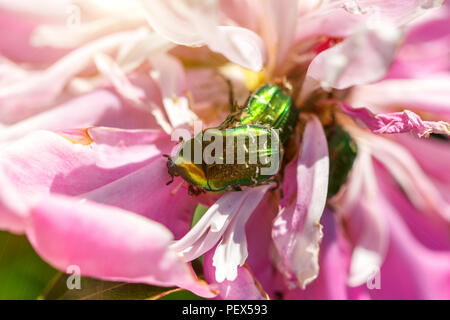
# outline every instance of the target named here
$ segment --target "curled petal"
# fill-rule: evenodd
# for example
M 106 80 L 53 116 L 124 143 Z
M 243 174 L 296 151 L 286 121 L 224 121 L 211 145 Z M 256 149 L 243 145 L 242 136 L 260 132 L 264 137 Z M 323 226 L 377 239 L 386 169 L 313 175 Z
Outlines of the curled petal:
M 329 162 L 327 142 L 322 126 L 315 116 L 307 122 L 304 132 L 297 165 L 296 179 L 297 183 L 297 191 L 292 199 L 288 199 L 289 203 L 282 204 L 279 214 L 274 222 L 273 239 L 281 260 L 280 268 L 291 281 L 299 284 L 303 288 L 317 277 L 319 270 L 318 260 L 319 246 L 322 236 L 322 228 L 320 221 L 326 202 L 329 172 Z M 287 182 L 295 177 L 286 175 Z
M 411 132 L 420 137 L 427 137 L 432 133 L 450 135 L 450 124 L 443 121 L 433 122 L 435 121 L 423 121 L 418 115 L 411 111 L 407 110 L 400 112 L 380 114 L 374 114 L 369 110 L 365 108 L 360 108 L 356 109 L 344 103 L 340 103 L 342 110 L 347 114 L 361 121 L 371 130 L 375 133 L 380 134 L 393 134 L 398 133 Z
M 190 290 L 199 295 L 212 298 L 215 294 L 209 289 L 206 283 L 197 279 L 191 268 L 181 260 L 177 253 L 170 249 L 172 234 L 162 225 L 127 211 L 108 206 L 96 204 L 89 201 L 81 201 L 59 196 L 51 196 L 33 208 L 27 223 L 26 233 L 32 245 L 43 258 L 58 269 L 65 270 L 72 265 L 78 266 L 83 275 L 113 281 L 120 281 L 151 284 L 161 286 L 177 286 Z

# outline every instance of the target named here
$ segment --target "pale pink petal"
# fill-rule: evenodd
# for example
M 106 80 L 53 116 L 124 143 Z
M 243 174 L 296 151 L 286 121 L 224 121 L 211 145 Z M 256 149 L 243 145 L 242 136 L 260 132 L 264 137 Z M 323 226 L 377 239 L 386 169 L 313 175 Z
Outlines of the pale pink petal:
M 215 246 L 224 234 L 234 218 L 242 214 L 247 217 L 257 207 L 268 187 L 269 186 L 263 186 L 258 188 L 250 188 L 241 192 L 229 192 L 223 195 L 217 202 L 213 204 L 196 224 L 184 237 L 173 244 L 174 249 L 182 254 L 185 260 L 190 261 L 200 256 Z M 233 264 L 235 268 L 238 266 Z
M 234 216 L 223 235 L 222 239 L 215 249 L 213 260 L 213 265 L 216 269 L 216 281 L 221 282 L 227 280 L 231 281 L 235 280 L 238 275 L 238 268 L 243 266 L 248 256 L 247 240 L 246 233 L 246 227 L 247 221 L 253 212 L 256 205 L 261 201 L 269 186 L 259 187 L 255 197 L 250 200 L 247 200 L 240 209 L 240 212 Z
M 166 54 L 162 54 L 158 55 L 155 55 L 150 58 L 153 68 L 151 75 L 155 81 L 159 84 L 161 91 L 163 104 L 167 115 L 172 126 L 175 127 L 186 125 L 192 125 L 192 122 L 198 118 L 194 114 L 190 109 L 188 99 L 186 95 L 186 79 L 184 69 L 180 61 Z
M 65 271 L 69 266 L 74 265 L 79 267 L 82 275 L 113 281 L 144 283 L 161 286 L 177 286 L 190 290 L 198 295 L 206 297 L 214 297 L 213 292 L 208 288 L 207 284 L 197 279 L 191 268 L 181 260 L 177 253 L 170 249 L 172 234 L 162 225 L 127 211 L 108 206 L 96 204 L 88 201 L 81 201 L 70 198 L 51 196 L 32 209 L 27 225 L 26 233 L 31 243 L 40 256 L 58 269 Z
M 381 0 L 340 0 L 338 1 L 316 1 L 312 8 L 305 8 L 308 10 L 303 10 L 298 26 L 298 41 L 311 36 L 326 35 L 333 37 L 346 37 L 356 32 L 364 24 L 372 25 L 393 24 L 401 26 L 437 7 L 442 6 L 443 0 L 428 1 L 430 0 L 398 0 L 393 2 Z
M 20 195 L 19 190 L 14 187 L 4 175 L 2 169 L 0 169 L 0 230 L 5 230 L 10 232 L 19 233 L 23 233 L 25 228 L 25 222 L 27 210 L 27 206 L 24 202 L 24 200 Z
M 192 2 L 173 0 L 168 1 L 154 0 L 144 2 L 148 22 L 155 31 L 172 41 L 179 44 L 194 46 L 203 45 L 207 45 L 211 50 L 221 53 L 231 61 L 258 72 L 262 67 L 264 56 L 264 49 L 262 41 L 256 33 L 244 28 L 233 26 L 220 26 L 218 19 L 218 1 L 212 1 L 207 2 L 199 1 Z
M 215 271 L 216 267 L 213 266 L 213 253 L 216 251 L 213 249 L 206 253 L 203 258 L 203 263 L 205 278 L 212 288 L 218 289 L 219 295 L 215 298 L 227 300 L 263 300 L 268 298 L 266 294 L 250 270 L 246 267 L 238 267 L 236 279 L 232 281 L 227 280 L 219 282 L 216 280 Z
M 325 88 L 344 89 L 353 86 L 373 82 L 382 78 L 386 73 L 393 58 L 401 37 L 401 32 L 393 26 L 387 25 L 374 28 L 363 28 L 353 35 L 347 38 L 342 42 L 327 50 L 323 51 L 313 59 L 309 67 L 307 73 L 308 81 L 315 81 Z
M 436 116 L 450 118 L 450 107 L 448 102 L 450 99 L 450 76 L 447 74 L 435 74 L 423 78 L 409 79 L 389 79 L 374 84 L 362 86 L 357 86 L 353 88 L 349 100 L 350 104 L 355 107 L 360 107 L 369 106 L 375 112 L 384 112 L 407 108 L 419 112 L 423 111 L 436 114 Z
M 450 124 L 443 121 L 423 121 L 418 115 L 411 111 L 405 110 L 402 112 L 373 114 L 369 109 L 363 108 L 352 108 L 351 106 L 344 103 L 340 103 L 341 108 L 347 115 L 351 116 L 360 121 L 376 134 L 390 134 L 410 132 L 420 137 L 427 137 L 432 133 L 434 133 L 450 135 Z
M 287 0 L 282 2 L 274 0 L 253 1 L 253 7 L 249 16 L 258 16 L 260 29 L 267 48 L 269 53 L 268 67 L 272 71 L 276 73 L 277 71 L 276 67 L 282 64 L 285 60 L 294 38 L 298 19 L 299 6 L 298 6 L 299 0 Z M 262 10 L 258 8 L 262 6 Z
M 0 87 L 0 121 L 8 123 L 14 122 L 23 119 L 36 113 L 49 108 L 54 100 L 61 92 L 69 80 L 78 73 L 90 65 L 92 57 L 99 52 L 108 52 L 115 48 L 137 31 L 114 34 L 95 41 L 79 49 L 72 52 L 45 70 L 31 74 L 26 80 L 7 86 Z
M 87 94 L 80 96 L 54 108 L 19 122 L 3 129 L 0 135 L 0 143 L 9 141 L 20 138 L 29 133 L 36 130 L 49 130 L 58 131 L 70 128 L 82 128 L 94 126 L 106 126 L 126 129 L 137 128 L 157 128 L 158 125 L 150 112 L 134 106 L 128 101 L 122 99 L 111 90 L 105 89 L 98 89 Z M 135 81 L 142 88 L 146 88 L 146 97 L 144 101 L 159 101 L 158 90 L 154 83 L 148 78 L 144 81 Z
M 322 228 L 320 221 L 326 202 L 328 182 L 329 166 L 328 150 L 326 138 L 321 123 L 317 118 L 313 117 L 307 122 L 304 132 L 297 165 L 296 175 L 285 174 L 285 184 L 293 184 L 289 180 L 297 179 L 297 191 L 292 198 L 288 198 L 281 206 L 279 214 L 274 222 L 273 237 L 275 245 L 281 258 L 279 266 L 292 285 L 297 284 L 304 288 L 317 277 L 319 270 L 318 260 L 319 252 L 319 246 L 322 236 Z
M 36 28 L 43 21 L 42 17 L 38 17 L 33 14 L 29 14 L 26 12 L 19 12 L 27 10 L 13 10 L 18 8 L 7 8 L 14 5 L 17 1 L 6 1 L 0 2 L 0 55 L 3 55 L 16 62 L 25 62 L 31 64 L 44 64 L 53 62 L 67 52 L 67 50 L 56 49 L 48 47 L 35 47 L 31 45 L 30 40 L 32 33 Z M 51 15 L 52 13 L 61 14 L 65 16 L 65 6 L 60 2 L 60 8 L 52 8 L 47 13 Z M 34 4 L 29 3 L 24 6 L 34 6 L 34 13 L 40 12 L 44 14 L 44 4 L 39 8 Z M 47 16 L 45 20 L 49 21 Z

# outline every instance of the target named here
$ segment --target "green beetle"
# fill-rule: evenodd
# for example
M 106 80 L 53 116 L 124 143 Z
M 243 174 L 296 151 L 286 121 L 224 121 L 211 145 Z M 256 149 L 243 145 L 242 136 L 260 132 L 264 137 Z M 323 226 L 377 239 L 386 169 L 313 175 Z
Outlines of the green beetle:
M 350 171 L 357 155 L 357 145 L 349 134 L 340 126 L 335 124 L 325 128 L 328 143 L 330 166 L 328 193 L 327 197 L 330 198 L 337 194 L 341 187 L 347 180 Z
M 253 186 L 260 185 L 274 181 L 273 177 L 279 172 L 282 156 L 282 147 L 277 130 L 259 125 L 244 125 L 225 129 L 216 128 L 206 129 L 195 137 L 183 143 L 182 147 L 174 157 L 169 157 L 167 164 L 168 170 L 173 182 L 173 176 L 179 176 L 189 183 L 189 194 L 196 194 L 207 191 L 240 190 L 242 186 Z
M 285 89 L 273 84 L 265 84 L 256 90 L 249 98 L 244 108 L 240 109 L 229 116 L 219 127 L 224 128 L 249 124 L 257 124 L 280 130 L 279 134 L 281 142 L 284 144 L 291 135 L 298 121 L 298 109 L 293 105 L 291 97 Z

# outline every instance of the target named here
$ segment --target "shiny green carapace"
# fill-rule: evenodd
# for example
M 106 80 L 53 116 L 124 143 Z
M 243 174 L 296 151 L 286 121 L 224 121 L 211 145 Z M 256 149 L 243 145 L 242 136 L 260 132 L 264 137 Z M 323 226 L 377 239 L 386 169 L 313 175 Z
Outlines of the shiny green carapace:
M 287 91 L 276 85 L 270 84 L 266 84 L 257 89 L 250 97 L 245 107 L 236 113 L 229 116 L 221 126 L 225 127 L 234 125 L 257 124 L 269 127 L 275 129 L 279 129 L 280 142 L 284 143 L 291 135 L 298 121 L 298 111 L 293 104 L 291 97 Z
M 350 171 L 353 166 L 354 161 L 357 155 L 357 146 L 350 135 L 339 125 L 334 125 L 331 127 L 325 128 L 328 144 L 330 164 L 329 182 L 328 191 L 328 198 L 330 198 L 336 194 L 337 194 L 342 185 L 346 182 Z
M 238 190 L 243 186 L 250 186 L 261 185 L 278 173 L 282 156 L 282 146 L 277 132 L 270 128 L 259 125 L 244 125 L 226 129 L 213 128 L 205 130 L 192 139 L 184 142 L 177 155 L 169 158 L 167 165 L 170 176 L 180 176 L 190 184 L 190 192 L 207 191 Z

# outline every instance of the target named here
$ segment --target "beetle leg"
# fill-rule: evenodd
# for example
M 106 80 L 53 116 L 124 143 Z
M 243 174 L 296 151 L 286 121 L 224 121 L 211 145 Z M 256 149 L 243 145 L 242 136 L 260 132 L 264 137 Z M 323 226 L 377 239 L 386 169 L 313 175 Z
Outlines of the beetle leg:
M 203 189 L 196 187 L 193 185 L 189 185 L 188 190 L 188 194 L 192 196 L 197 196 L 206 191 L 203 190 Z

